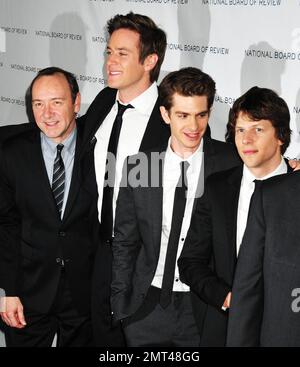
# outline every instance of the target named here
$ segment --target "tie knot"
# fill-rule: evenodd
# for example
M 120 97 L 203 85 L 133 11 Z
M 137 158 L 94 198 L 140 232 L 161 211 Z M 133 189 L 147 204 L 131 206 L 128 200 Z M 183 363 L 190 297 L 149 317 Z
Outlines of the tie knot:
M 122 117 L 124 113 L 127 110 L 125 109 L 134 108 L 131 104 L 124 105 L 122 104 L 118 101 L 117 102 L 118 104 L 118 108 L 117 117 Z
M 260 188 L 263 182 L 263 180 L 258 180 L 256 179 L 253 181 L 255 185 L 255 188 Z
M 187 171 L 190 165 L 189 162 L 185 161 L 181 161 L 180 163 L 181 175 L 179 182 L 178 181 L 179 186 L 181 186 L 187 188 Z
M 62 144 L 58 144 L 57 147 L 57 153 L 60 155 L 62 151 L 62 150 L 64 147 L 64 145 Z

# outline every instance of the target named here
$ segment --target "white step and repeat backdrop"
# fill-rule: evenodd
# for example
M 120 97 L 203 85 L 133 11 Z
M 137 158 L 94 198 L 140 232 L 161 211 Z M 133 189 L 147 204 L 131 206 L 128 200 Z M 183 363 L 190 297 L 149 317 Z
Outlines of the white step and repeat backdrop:
M 185 66 L 195 66 L 201 68 L 215 79 L 217 86 L 217 94 L 210 123 L 213 137 L 223 140 L 229 109 L 233 101 L 253 85 L 275 89 L 287 102 L 291 111 L 292 143 L 286 155 L 290 157 L 300 157 L 300 0 L 50 0 L 0 0 L 0 125 L 20 123 L 27 121 L 24 98 L 25 91 L 38 70 L 51 65 L 59 66 L 76 73 L 82 94 L 82 105 L 81 114 L 85 111 L 97 93 L 104 87 L 106 81 L 103 66 L 106 43 L 105 24 L 108 19 L 118 13 L 124 14 L 130 11 L 146 14 L 154 19 L 167 33 L 168 45 L 166 56 L 162 69 L 161 78 L 169 71 Z

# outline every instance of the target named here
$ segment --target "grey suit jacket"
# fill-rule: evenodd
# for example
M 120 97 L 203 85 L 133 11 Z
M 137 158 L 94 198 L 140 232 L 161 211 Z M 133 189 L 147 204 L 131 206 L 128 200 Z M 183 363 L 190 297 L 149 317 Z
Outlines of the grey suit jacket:
M 299 192 L 300 188 L 300 171 L 290 174 L 277 176 L 263 182 L 261 188 L 257 188 L 253 196 L 250 208 L 247 227 L 244 236 L 239 255 L 233 289 L 228 328 L 227 346 L 300 346 L 300 321 L 299 312 L 294 312 L 297 300 L 295 290 L 300 286 L 300 228 L 299 224 L 300 206 Z
M 162 209 L 163 189 L 161 183 L 155 188 L 149 181 L 149 187 L 134 187 L 130 184 L 120 188 L 116 212 L 115 231 L 115 238 L 113 244 L 113 268 L 112 295 L 111 300 L 115 320 L 123 319 L 133 314 L 141 305 L 147 293 L 153 279 L 159 258 L 162 223 Z M 240 161 L 232 145 L 204 137 L 204 174 L 205 178 L 212 173 L 238 165 Z M 206 311 L 206 305 L 195 295 L 196 318 L 200 324 L 203 319 L 203 315 Z M 125 179 L 137 165 L 130 165 L 127 160 L 124 167 Z M 163 177 L 161 166 L 159 170 L 159 178 Z M 158 152 L 164 151 L 166 147 L 162 147 Z M 149 164 L 149 171 L 154 168 Z

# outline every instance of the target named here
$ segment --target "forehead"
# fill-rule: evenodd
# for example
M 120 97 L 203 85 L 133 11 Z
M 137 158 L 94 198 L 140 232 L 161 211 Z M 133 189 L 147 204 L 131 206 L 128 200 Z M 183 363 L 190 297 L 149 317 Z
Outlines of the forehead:
M 171 109 L 175 111 L 188 112 L 193 112 L 198 113 L 202 111 L 206 111 L 208 107 L 207 108 L 208 105 L 207 96 L 184 96 L 177 93 L 175 93 L 172 98 L 172 105 Z
M 261 126 L 269 127 L 273 127 L 272 121 L 264 119 L 259 120 L 255 120 L 245 112 L 241 111 L 242 112 L 239 112 L 236 122 L 236 126 L 241 127 L 248 127 L 260 125 Z
M 116 30 L 112 33 L 108 42 L 108 47 L 119 48 L 138 48 L 139 50 L 140 40 L 140 34 L 132 30 L 124 28 L 120 29 Z
M 50 95 L 53 97 L 54 94 L 58 96 L 63 95 L 67 95 L 71 96 L 71 92 L 69 84 L 67 80 L 63 74 L 57 73 L 56 74 L 44 76 L 39 77 L 34 83 L 32 89 L 32 99 L 39 97 Z

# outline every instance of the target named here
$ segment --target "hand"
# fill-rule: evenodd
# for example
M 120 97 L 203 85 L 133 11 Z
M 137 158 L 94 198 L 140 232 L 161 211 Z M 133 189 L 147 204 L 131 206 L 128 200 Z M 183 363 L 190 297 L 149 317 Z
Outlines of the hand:
M 20 297 L 2 297 L 1 302 L 2 305 L 0 314 L 2 319 L 8 326 L 13 327 L 20 329 L 25 327 L 26 326 L 26 322 L 24 316 L 23 310 L 23 306 L 19 298 Z
M 293 170 L 294 171 L 300 170 L 300 160 L 295 159 L 291 159 L 288 161 L 290 166 Z
M 227 295 L 225 300 L 223 304 L 223 307 L 227 309 L 228 308 L 230 308 L 231 297 L 232 293 L 230 291 Z

